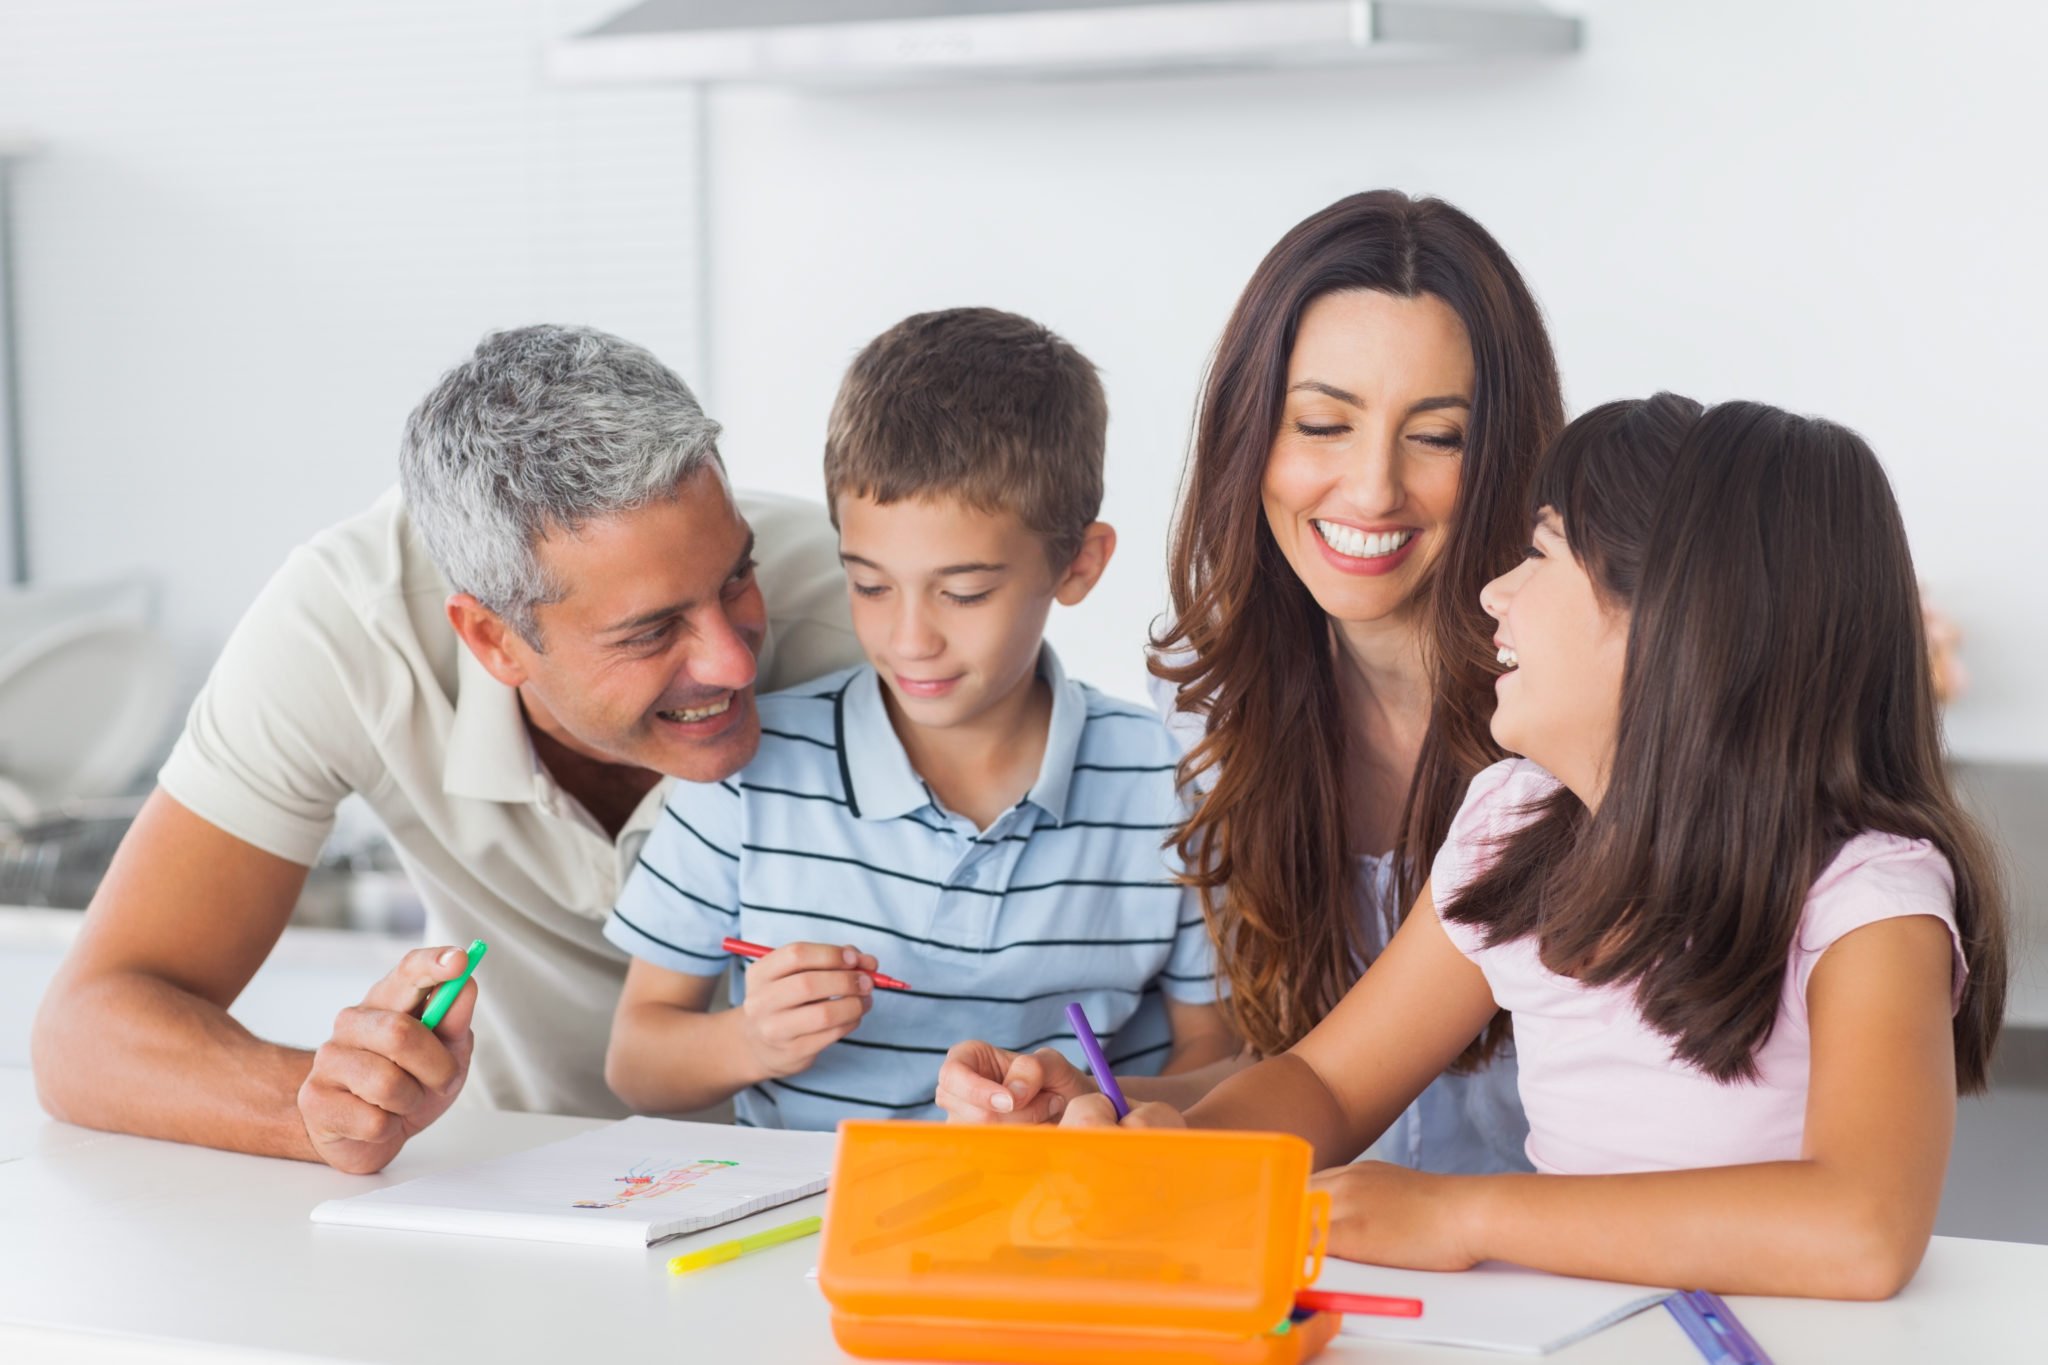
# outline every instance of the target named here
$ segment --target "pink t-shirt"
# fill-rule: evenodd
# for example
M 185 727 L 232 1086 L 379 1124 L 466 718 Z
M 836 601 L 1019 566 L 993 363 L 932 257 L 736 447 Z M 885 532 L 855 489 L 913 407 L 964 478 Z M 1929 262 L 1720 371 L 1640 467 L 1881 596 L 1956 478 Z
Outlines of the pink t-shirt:
M 1643 1023 L 1629 986 L 1588 987 L 1543 966 L 1533 937 L 1486 947 L 1481 928 L 1442 919 L 1451 941 L 1483 971 L 1497 1004 L 1513 1013 L 1522 1100 L 1531 1126 L 1526 1152 L 1540 1173 L 1595 1174 L 1694 1168 L 1794 1159 L 1801 1156 L 1810 1060 L 1806 987 L 1815 964 L 1839 938 L 1869 923 L 1900 916 L 1931 915 L 1949 926 L 1956 953 L 1952 1004 L 1959 1003 L 1966 972 L 1954 918 L 1952 873 L 1945 858 L 1926 842 L 1868 831 L 1850 840 L 1813 885 L 1789 959 L 1776 1026 L 1756 1057 L 1760 1075 L 1756 1082 L 1722 1084 L 1673 1056 L 1669 1040 Z M 1450 904 L 1559 783 L 1537 764 L 1517 759 L 1496 764 L 1477 775 L 1432 867 L 1433 893 L 1438 906 Z

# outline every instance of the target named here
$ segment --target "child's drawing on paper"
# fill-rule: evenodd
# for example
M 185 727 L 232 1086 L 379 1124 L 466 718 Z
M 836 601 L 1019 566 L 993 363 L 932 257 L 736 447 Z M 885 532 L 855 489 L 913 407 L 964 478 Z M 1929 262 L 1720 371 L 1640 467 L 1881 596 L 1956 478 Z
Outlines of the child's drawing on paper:
M 609 1199 L 576 1201 L 572 1207 L 582 1209 L 607 1209 L 643 1202 L 696 1185 L 708 1176 L 739 1165 L 736 1161 L 698 1160 L 682 1166 L 672 1166 L 662 1160 L 638 1163 L 628 1174 L 616 1178 L 616 1183 L 623 1187 Z

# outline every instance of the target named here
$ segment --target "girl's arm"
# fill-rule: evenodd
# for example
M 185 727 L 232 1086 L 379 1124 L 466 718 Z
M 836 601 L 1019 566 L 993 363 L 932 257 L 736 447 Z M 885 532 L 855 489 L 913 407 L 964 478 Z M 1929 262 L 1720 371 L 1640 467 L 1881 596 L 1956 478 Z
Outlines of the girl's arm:
M 1804 1149 L 1799 1161 L 1636 1175 L 1435 1177 L 1373 1165 L 1325 1175 L 1341 1206 L 1331 1251 L 1346 1258 L 1425 1268 L 1460 1268 L 1483 1259 L 1502 1259 L 1565 1274 L 1730 1292 L 1864 1299 L 1888 1298 L 1910 1280 L 1925 1252 L 1938 1204 L 1956 1115 L 1950 997 L 1951 940 L 1946 926 L 1930 916 L 1882 920 L 1846 934 L 1817 963 L 1808 986 L 1812 1057 Z
M 1431 888 L 1426 883 L 1412 912 L 1372 967 L 1315 1029 L 1288 1053 L 1252 1066 L 1223 1081 L 1184 1115 L 1189 1127 L 1278 1130 L 1296 1133 L 1314 1145 L 1318 1167 L 1348 1162 L 1379 1137 L 1426 1086 L 1450 1065 L 1493 1016 L 1496 1006 L 1481 972 L 1451 944 L 1436 916 Z M 1175 1122 L 1178 1116 L 1158 1107 L 1136 1106 L 1133 1116 L 1139 1125 Z M 1091 1097 L 1069 1106 L 1076 1124 L 1102 1119 Z

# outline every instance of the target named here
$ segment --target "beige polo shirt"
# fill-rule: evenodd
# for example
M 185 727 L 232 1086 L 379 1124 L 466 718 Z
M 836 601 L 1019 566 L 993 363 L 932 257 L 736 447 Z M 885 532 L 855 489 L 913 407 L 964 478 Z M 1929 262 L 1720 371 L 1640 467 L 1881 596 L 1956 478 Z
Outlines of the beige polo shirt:
M 231 635 L 158 779 L 168 794 L 209 822 L 275 855 L 309 866 L 316 860 L 343 797 L 358 793 L 381 819 L 426 906 L 428 943 L 487 939 L 469 1091 L 500 1107 L 599 1116 L 625 1112 L 602 1079 L 606 1039 L 627 958 L 602 938 L 601 927 L 663 801 L 667 782 L 650 791 L 614 841 L 537 761 L 514 690 L 493 680 L 456 637 L 443 612 L 449 591 L 394 488 L 364 513 L 327 530 L 291 554 Z M 765 693 L 859 662 L 834 535 L 820 504 L 740 492 L 735 500 L 757 534 L 758 574 L 771 623 L 758 685 Z

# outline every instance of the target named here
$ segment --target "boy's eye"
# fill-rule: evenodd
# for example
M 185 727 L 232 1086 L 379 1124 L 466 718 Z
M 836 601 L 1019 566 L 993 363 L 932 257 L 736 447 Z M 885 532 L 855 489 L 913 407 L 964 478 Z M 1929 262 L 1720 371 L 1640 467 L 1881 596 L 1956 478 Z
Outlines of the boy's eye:
M 861 597 L 870 599 L 877 598 L 887 591 L 886 585 L 867 585 L 855 583 L 853 587 L 854 592 Z
M 950 603 L 962 606 L 970 606 L 979 604 L 986 601 L 994 589 L 988 589 L 974 594 L 957 594 L 949 592 L 943 594 Z

